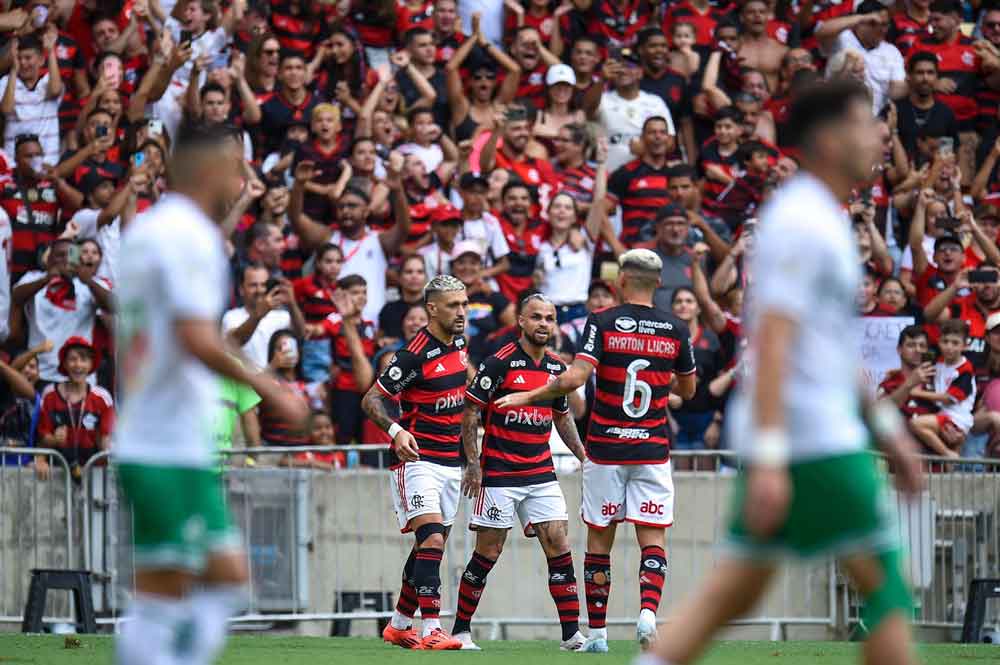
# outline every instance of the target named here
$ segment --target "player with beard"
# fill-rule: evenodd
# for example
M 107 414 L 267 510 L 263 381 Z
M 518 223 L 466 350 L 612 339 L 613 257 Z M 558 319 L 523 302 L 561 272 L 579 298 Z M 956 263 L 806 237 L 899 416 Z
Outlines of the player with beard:
M 632 521 L 642 553 L 639 577 L 641 604 L 636 634 L 641 645 L 648 646 L 656 635 L 656 615 L 666 574 L 665 529 L 673 524 L 673 495 L 667 401 L 671 391 L 686 400 L 693 398 L 696 386 L 694 357 L 686 324 L 652 304 L 659 283 L 663 262 L 649 249 L 633 249 L 621 255 L 618 285 L 625 304 L 591 314 L 584 327 L 581 346 L 571 367 L 554 381 L 525 392 L 513 392 L 496 400 L 493 408 L 504 411 L 530 404 L 544 404 L 584 386 L 596 370 L 596 395 L 587 433 L 587 458 L 584 463 L 582 519 L 589 526 L 584 571 L 590 633 L 582 651 L 608 652 L 606 615 L 611 583 L 610 555 L 619 522 Z
M 460 451 L 461 425 L 468 363 L 464 336 L 469 301 L 464 284 L 454 276 L 438 275 L 424 287 L 424 300 L 430 323 L 399 351 L 363 399 L 362 410 L 392 438 L 390 466 L 394 474 L 392 497 L 401 531 L 415 533 L 415 543 L 403 568 L 402 586 L 394 615 L 382 633 L 385 641 L 410 649 L 441 650 L 461 649 L 462 643 L 442 630 L 440 622 L 440 570 L 444 546 L 457 511 L 462 477 Z M 417 607 L 421 610 L 422 632 L 419 637 L 411 622 Z M 401 406 L 402 416 L 395 416 Z
M 463 480 L 463 492 L 475 502 L 469 528 L 477 532 L 475 550 L 462 576 L 453 635 L 463 643 L 463 649 L 480 650 L 471 640 L 470 623 L 485 587 L 487 575 L 496 563 L 516 516 L 527 535 L 536 535 L 547 559 L 549 589 L 556 605 L 562 629 L 561 651 L 578 651 L 586 640 L 579 630 L 579 600 L 568 536 L 568 515 L 565 500 L 555 474 L 549 444 L 552 426 L 581 463 L 585 455 L 565 396 L 527 407 L 498 408 L 493 400 L 512 393 L 520 392 L 546 385 L 565 371 L 567 366 L 546 347 L 556 328 L 556 306 L 542 294 L 531 294 L 522 301 L 518 323 L 522 335 L 485 360 L 467 390 L 461 433 L 468 463 Z M 481 414 L 485 408 L 485 431 L 481 461 L 477 441 Z
M 228 620 L 244 600 L 248 561 L 227 511 L 213 431 L 220 376 L 250 387 L 289 423 L 304 427 L 309 408 L 268 376 L 249 372 L 225 347 L 218 324 L 228 287 L 228 265 L 219 221 L 241 187 L 241 163 L 228 148 L 229 134 L 218 128 L 181 128 L 169 166 L 171 192 L 129 226 L 122 237 L 117 340 L 122 381 L 122 407 L 112 450 L 114 463 L 133 518 L 135 593 L 116 643 L 118 664 L 209 665 L 223 646 Z
M 645 665 L 686 665 L 695 661 L 719 628 L 748 612 L 768 588 L 784 558 L 836 556 L 865 599 L 861 618 L 869 636 L 862 653 L 865 664 L 906 665 L 914 662 L 907 620 L 912 610 L 909 586 L 903 576 L 897 531 L 885 509 L 884 486 L 870 448 L 871 438 L 885 452 L 901 492 L 918 492 L 923 482 L 915 445 L 893 404 L 866 400 L 862 389 L 856 335 L 856 298 L 861 278 L 858 254 L 844 206 L 855 184 L 869 178 L 880 159 L 882 142 L 867 89 L 860 82 L 841 80 L 812 86 L 799 93 L 791 109 L 788 135 L 800 154 L 802 171 L 782 187 L 763 211 L 754 257 L 755 264 L 747 314 L 749 374 L 727 410 L 728 438 L 747 463 L 735 483 L 726 557 L 712 568 L 708 579 L 694 597 L 679 606 L 664 628 L 657 652 L 639 661 Z

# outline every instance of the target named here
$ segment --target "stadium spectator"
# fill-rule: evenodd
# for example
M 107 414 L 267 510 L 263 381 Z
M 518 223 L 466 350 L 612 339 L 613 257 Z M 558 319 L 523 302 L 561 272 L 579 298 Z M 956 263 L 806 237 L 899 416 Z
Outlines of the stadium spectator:
M 306 325 L 318 325 L 336 310 L 334 296 L 344 259 L 342 251 L 338 245 L 326 244 L 316 251 L 313 273 L 293 281 L 293 290 L 295 298 Z M 308 339 L 303 342 L 302 357 L 302 372 L 308 381 L 326 381 L 329 377 L 331 361 L 330 346 L 326 341 Z
M 308 383 L 301 378 L 299 371 L 300 364 L 299 337 L 289 329 L 279 329 L 266 340 L 267 368 L 273 372 L 283 389 L 299 398 L 307 405 L 316 402 L 323 403 L 325 399 L 325 389 L 322 383 Z M 309 441 L 309 434 L 287 422 L 278 411 L 272 409 L 268 401 L 261 401 L 259 413 L 261 439 L 266 446 L 294 446 L 307 445 Z
M 735 51 L 745 66 L 758 70 L 766 77 L 769 89 L 773 90 L 777 88 L 779 74 L 782 59 L 789 48 L 768 34 L 767 29 L 770 10 L 765 0 L 750 0 L 743 4 L 739 14 L 741 28 L 739 46 Z
M 925 389 L 933 383 L 935 372 L 934 363 L 929 360 L 929 340 L 926 332 L 921 325 L 911 325 L 903 329 L 899 335 L 897 349 L 901 364 L 899 368 L 888 372 L 880 383 L 877 390 L 878 396 L 888 398 L 897 405 L 903 415 L 909 420 L 914 416 L 936 413 L 937 405 L 930 401 L 913 395 L 914 390 Z
M 691 267 L 694 262 L 700 260 L 689 250 L 687 245 L 690 231 L 690 221 L 687 213 L 679 204 L 671 203 L 659 209 L 656 213 L 656 234 L 655 243 L 652 248 L 662 263 L 661 281 L 655 292 L 654 301 L 655 306 L 663 311 L 672 310 L 673 291 L 680 287 L 692 287 Z
M 38 423 L 38 439 L 40 446 L 57 450 L 70 466 L 70 470 L 75 480 L 81 480 L 81 469 L 94 455 L 108 448 L 114 421 L 114 405 L 112 395 L 103 388 L 89 384 L 89 378 L 99 364 L 97 352 L 88 340 L 82 337 L 72 336 L 65 341 L 58 351 L 58 373 L 68 379 L 48 386 L 42 394 Z M 47 475 L 48 465 L 46 456 L 36 456 L 35 467 L 40 475 Z
M 305 322 L 296 300 L 291 282 L 271 278 L 267 267 L 261 264 L 250 264 L 244 268 L 240 276 L 239 295 L 244 305 L 228 310 L 222 317 L 222 331 L 231 342 L 242 349 L 247 358 L 258 368 L 267 367 L 270 359 L 268 345 L 273 335 L 280 330 L 292 328 L 300 339 L 305 338 Z
M 956 145 L 958 144 L 958 125 L 953 112 L 949 106 L 938 100 L 935 96 L 939 80 L 938 61 L 934 54 L 926 51 L 918 51 L 911 56 L 907 62 L 907 81 L 908 95 L 896 101 L 899 135 L 908 154 L 915 154 L 917 147 L 918 130 L 923 130 L 926 135 L 951 137 Z
M 483 258 L 478 244 L 466 241 L 457 245 L 451 265 L 453 273 L 466 287 L 469 299 L 468 318 L 465 331 L 467 337 L 470 366 L 476 366 L 487 353 L 487 337 L 500 328 L 513 325 L 515 321 L 515 308 L 513 303 L 502 293 L 493 290 L 483 276 Z
M 933 389 L 912 389 L 910 395 L 936 404 L 940 410 L 937 414 L 918 415 L 911 420 L 914 435 L 934 454 L 950 457 L 956 457 L 973 423 L 973 407 L 976 397 L 975 373 L 971 362 L 963 355 L 968 329 L 963 321 L 952 320 L 941 324 L 941 335 L 938 345 L 941 350 L 941 355 L 934 367 Z
M 399 270 L 399 299 L 385 304 L 379 314 L 378 320 L 379 332 L 379 346 L 385 348 L 395 345 L 406 338 L 404 334 L 403 325 L 405 317 L 412 307 L 423 305 L 423 289 L 428 280 L 425 268 L 425 261 L 422 256 L 411 254 L 403 258 Z
M 669 200 L 669 172 L 668 157 L 672 147 L 671 125 L 664 116 L 652 116 L 645 120 L 642 129 L 640 144 L 641 156 L 626 163 L 611 172 L 607 189 L 621 210 L 621 228 L 619 239 L 626 248 L 650 239 L 655 231 L 648 222 Z M 609 137 L 608 169 L 613 169 L 611 156 L 614 139 Z
M 36 136 L 43 150 L 42 157 L 45 163 L 52 166 L 59 162 L 59 139 L 60 135 L 58 113 L 60 100 L 64 90 L 55 45 L 58 33 L 55 26 L 51 25 L 40 38 L 33 34 L 11 41 L 10 57 L 11 64 L 9 73 L 0 80 L 0 86 L 4 91 L 0 107 L 5 119 L 5 134 L 4 149 L 8 155 L 14 154 L 16 137 L 32 134 Z

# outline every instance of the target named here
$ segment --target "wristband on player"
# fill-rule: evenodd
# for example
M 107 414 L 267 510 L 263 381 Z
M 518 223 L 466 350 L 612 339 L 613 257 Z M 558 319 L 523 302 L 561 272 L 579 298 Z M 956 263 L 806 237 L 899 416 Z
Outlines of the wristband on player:
M 786 433 L 782 429 L 774 428 L 768 428 L 757 431 L 751 455 L 752 463 L 757 466 L 776 467 L 786 466 L 789 456 L 789 447 Z
M 393 422 L 387 430 L 387 433 L 393 441 L 399 432 L 404 431 L 404 429 L 399 423 Z
M 869 423 L 872 431 L 878 439 L 890 439 L 899 435 L 904 430 L 904 422 L 898 411 L 895 407 L 884 400 L 879 400 L 872 406 L 870 414 Z

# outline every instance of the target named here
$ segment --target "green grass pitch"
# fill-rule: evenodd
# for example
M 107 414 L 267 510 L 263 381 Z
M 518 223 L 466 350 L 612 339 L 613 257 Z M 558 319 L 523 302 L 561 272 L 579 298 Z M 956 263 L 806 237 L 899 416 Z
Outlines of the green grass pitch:
M 556 642 L 540 641 L 483 641 L 483 652 L 447 652 L 429 653 L 400 650 L 373 639 L 345 638 L 320 638 L 236 636 L 231 639 L 219 665 L 315 665 L 319 663 L 354 665 L 382 665 L 387 662 L 426 665 L 446 662 L 479 665 L 546 665 L 584 661 L 614 665 L 631 663 L 637 651 L 633 642 L 611 642 L 611 653 L 605 655 L 560 653 Z M 858 645 L 827 642 L 719 642 L 701 662 L 705 665 L 844 665 L 857 663 Z M 0 635 L 0 665 L 112 665 L 112 637 L 80 635 L 80 648 L 66 648 L 63 636 L 25 636 L 17 634 Z M 1000 662 L 1000 645 L 921 645 L 920 660 L 925 665 L 950 665 Z

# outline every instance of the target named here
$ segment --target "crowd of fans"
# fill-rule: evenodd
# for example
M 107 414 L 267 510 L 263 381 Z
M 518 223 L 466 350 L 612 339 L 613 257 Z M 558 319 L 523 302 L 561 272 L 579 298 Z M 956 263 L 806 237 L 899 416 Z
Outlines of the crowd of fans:
M 617 303 L 615 257 L 630 247 L 649 246 L 664 260 L 656 303 L 688 323 L 697 356 L 699 387 L 693 400 L 671 400 L 676 450 L 722 447 L 725 399 L 742 374 L 740 315 L 759 206 L 798 166 L 784 136 L 790 98 L 816 78 L 851 77 L 865 82 L 884 129 L 885 163 L 853 193 L 849 209 L 866 275 L 858 304 L 863 315 L 913 317 L 900 339 L 901 366 L 879 388 L 898 403 L 929 452 L 957 456 L 975 438 L 978 454 L 1000 456 L 1000 213 L 1000 4 L 951 0 L 737 0 L 6 0 L 0 3 L 0 78 L 3 152 L 0 162 L 0 230 L 7 259 L 0 267 L 0 327 L 9 363 L 0 363 L 3 437 L 10 443 L 58 448 L 76 469 L 107 443 L 114 419 L 114 292 L 120 233 L 163 194 L 171 137 L 185 120 L 228 125 L 245 166 L 244 186 L 218 215 L 232 255 L 232 305 L 220 325 L 251 363 L 273 372 L 319 414 L 310 433 L 295 432 L 241 386 L 220 385 L 219 446 L 230 446 L 237 419 L 248 445 L 387 443 L 387 436 L 363 418 L 359 400 L 396 349 L 427 323 L 420 289 L 434 274 L 451 273 L 467 284 L 470 300 L 467 332 L 471 366 L 516 336 L 516 306 L 530 292 L 541 291 L 557 305 L 560 331 L 551 344 L 569 361 L 587 313 Z M 320 468 L 344 466 L 344 454 L 302 454 L 287 462 Z M 588 394 L 574 401 L 574 414 L 585 424 Z

